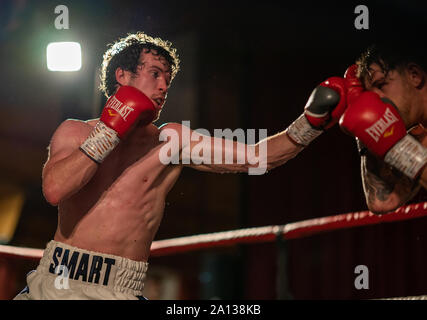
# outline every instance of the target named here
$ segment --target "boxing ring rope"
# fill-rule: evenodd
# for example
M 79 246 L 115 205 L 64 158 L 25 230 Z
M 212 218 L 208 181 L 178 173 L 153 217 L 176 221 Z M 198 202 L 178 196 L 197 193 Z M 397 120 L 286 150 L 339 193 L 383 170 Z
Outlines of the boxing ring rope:
M 162 240 L 154 241 L 151 247 L 151 256 L 161 256 L 186 252 L 207 248 L 224 247 L 240 244 L 257 243 L 264 243 L 278 241 L 279 248 L 283 240 L 297 239 L 314 235 L 320 233 L 349 228 L 413 219 L 427 216 L 427 202 L 421 202 L 400 207 L 400 208 L 393 212 L 381 215 L 376 215 L 369 211 L 363 211 L 334 215 L 294 222 L 282 225 L 275 225 L 249 228 L 174 238 Z M 0 258 L 16 259 L 37 260 L 41 259 L 43 253 L 42 249 L 9 246 L 7 245 L 0 245 Z M 422 299 L 417 297 L 406 297 L 405 299 Z
M 364 226 L 411 219 L 427 216 L 427 202 L 423 202 L 402 207 L 393 212 L 382 215 L 376 215 L 369 211 L 363 211 L 311 219 L 286 224 L 242 229 L 198 235 L 155 241 L 151 247 L 151 256 L 161 256 L 181 252 L 185 252 L 199 249 L 226 246 L 230 246 L 236 244 L 253 243 L 272 242 L 276 240 L 278 236 L 282 236 L 285 240 L 302 238 L 319 233 L 360 226 Z

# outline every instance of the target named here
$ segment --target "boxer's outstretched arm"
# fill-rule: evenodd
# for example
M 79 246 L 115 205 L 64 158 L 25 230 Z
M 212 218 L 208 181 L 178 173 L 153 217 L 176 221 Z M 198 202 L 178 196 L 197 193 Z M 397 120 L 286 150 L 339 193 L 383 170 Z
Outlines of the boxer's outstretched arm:
M 180 124 L 170 123 L 161 128 L 164 142 L 168 138 L 171 144 L 175 134 L 180 139 L 179 154 L 179 159 L 180 163 L 198 170 L 219 173 L 230 173 L 247 172 L 255 174 L 263 174 L 263 173 L 285 163 L 297 155 L 304 147 L 294 144 L 285 131 L 279 133 L 261 140 L 255 144 L 248 144 L 242 143 L 228 139 L 203 135 Z
M 42 180 L 43 193 L 47 201 L 53 205 L 56 205 L 63 200 L 68 198 L 82 188 L 93 176 L 97 169 L 98 165 L 78 149 L 83 138 L 93 129 L 86 123 L 81 121 L 71 120 L 66 120 L 58 127 L 53 136 L 49 148 L 48 158 L 43 168 L 42 176 Z
M 196 134 L 188 128 L 186 134 L 183 126 L 176 124 L 167 124 L 161 128 L 164 136 L 161 140 L 166 141 L 169 129 L 172 137 L 175 131 L 179 137 L 195 135 L 195 139 L 187 143 L 180 143 L 180 149 L 179 160 L 186 164 L 199 170 L 217 172 L 249 172 L 249 174 L 261 174 L 285 163 L 296 155 L 327 129 L 336 124 L 346 108 L 348 101 L 352 101 L 358 97 L 363 89 L 356 75 L 357 65 L 348 68 L 344 77 L 331 77 L 319 84 L 312 92 L 304 108 L 304 112 L 285 130 L 273 136 L 268 137 L 252 145 L 216 138 L 205 138 L 200 134 L 197 140 Z M 190 139 L 182 139 L 186 141 Z
M 381 214 L 393 211 L 403 205 L 408 201 L 419 191 L 420 187 L 417 183 L 412 180 L 399 171 L 393 168 L 370 154 L 361 156 L 361 173 L 364 192 L 367 205 L 370 211 L 377 214 Z
M 284 130 L 282 132 L 264 139 L 255 144 L 247 144 L 214 137 L 210 139 L 211 151 L 211 157 L 208 161 L 199 162 L 207 159 L 203 157 L 198 158 L 194 150 L 201 146 L 196 143 L 192 142 L 187 148 L 183 149 L 182 155 L 187 158 L 191 155 L 190 166 L 198 170 L 222 173 L 234 173 L 243 172 L 256 175 L 263 174 L 272 169 L 284 164 L 288 161 L 296 156 L 299 152 L 303 150 L 303 146 L 295 145 Z M 215 159 L 214 154 L 217 150 L 219 144 L 223 145 L 220 151 L 222 160 L 218 161 L 219 157 Z

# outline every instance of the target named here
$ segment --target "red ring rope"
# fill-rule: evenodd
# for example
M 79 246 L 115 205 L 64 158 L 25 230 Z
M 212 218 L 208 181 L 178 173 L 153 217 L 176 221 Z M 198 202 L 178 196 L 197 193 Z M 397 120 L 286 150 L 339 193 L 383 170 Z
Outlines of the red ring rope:
M 151 248 L 151 256 L 159 256 L 181 252 L 185 252 L 208 247 L 230 246 L 235 244 L 271 242 L 276 240 L 277 236 L 281 235 L 286 239 L 296 239 L 323 232 L 354 227 L 370 225 L 412 219 L 427 216 L 427 202 L 423 202 L 404 206 L 391 213 L 380 215 L 376 215 L 368 211 L 355 212 L 305 220 L 284 225 L 277 225 L 242 229 L 198 235 L 161 240 L 153 242 Z M 34 260 L 39 260 L 42 256 L 44 250 L 40 249 L 17 247 L 4 245 L 0 245 L 0 257 L 29 259 Z

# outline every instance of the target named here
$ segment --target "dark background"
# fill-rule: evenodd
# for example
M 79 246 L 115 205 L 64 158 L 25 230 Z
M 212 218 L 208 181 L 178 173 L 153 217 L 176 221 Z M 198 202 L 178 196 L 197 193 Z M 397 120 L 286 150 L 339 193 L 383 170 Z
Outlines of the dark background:
M 327 77 L 340 76 L 368 45 L 383 37 L 393 40 L 395 34 L 405 32 L 416 41 L 425 42 L 427 8 L 416 1 L 372 1 L 368 2 L 298 1 L 292 3 L 264 1 L 0 1 L 0 109 L 0 184 L 21 190 L 25 199 L 20 218 L 10 245 L 42 248 L 53 236 L 57 223 L 56 208 L 46 203 L 41 191 L 41 170 L 47 155 L 46 148 L 56 127 L 67 118 L 87 119 L 96 117 L 105 100 L 97 89 L 97 73 L 107 44 L 131 32 L 140 31 L 172 41 L 182 60 L 182 69 L 173 82 L 165 109 L 157 123 L 191 121 L 191 128 L 206 128 L 212 133 L 215 128 L 267 128 L 269 135 L 282 131 L 300 115 L 312 90 Z M 320 137 L 294 159 L 262 176 L 208 174 L 186 168 L 168 197 L 164 220 L 155 240 L 248 227 L 281 224 L 342 213 L 366 210 L 360 176 L 359 159 L 353 138 L 334 127 Z M 289 291 L 293 299 L 359 299 L 427 294 L 426 260 L 425 256 L 427 219 L 422 219 L 337 231 L 287 242 Z M 176 299 L 276 299 L 277 247 L 272 243 L 202 251 L 151 258 L 149 276 L 175 275 L 178 285 Z M 82 47 L 83 65 L 81 71 L 68 73 L 50 72 L 46 69 L 45 47 L 52 41 L 79 41 Z M 25 285 L 25 273 L 35 267 L 34 263 L 0 259 L 1 270 L 8 270 L 8 276 L 0 278 L 4 298 L 11 298 Z M 56 30 L 54 8 L 61 3 L 69 8 L 70 30 Z M 369 269 L 369 290 L 356 290 L 354 284 L 356 265 L 366 265 Z M 369 30 L 356 30 L 354 7 L 365 4 L 369 10 Z M 427 200 L 423 190 L 412 202 Z

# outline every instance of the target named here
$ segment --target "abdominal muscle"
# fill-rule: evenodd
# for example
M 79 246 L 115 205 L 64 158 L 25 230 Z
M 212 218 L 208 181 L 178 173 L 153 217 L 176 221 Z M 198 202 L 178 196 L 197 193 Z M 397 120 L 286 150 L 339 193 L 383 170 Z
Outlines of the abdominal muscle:
M 125 144 L 120 148 L 115 149 L 100 167 L 89 183 L 78 192 L 66 200 L 60 203 L 58 207 L 58 226 L 54 239 L 82 249 L 115 255 L 138 261 L 148 261 L 151 245 L 162 219 L 165 205 L 165 197 L 176 181 L 182 169 L 178 166 L 165 166 L 159 161 L 158 153 L 161 146 L 157 141 L 157 146 L 151 147 L 145 143 L 146 150 Z M 135 157 L 135 150 L 139 150 L 143 154 L 138 160 L 128 160 Z
M 55 240 L 80 248 L 93 251 L 120 256 L 133 260 L 140 261 L 147 261 L 149 256 L 151 244 L 159 225 L 163 215 L 163 206 L 149 210 L 140 209 L 124 204 L 117 203 L 117 206 L 108 205 L 105 201 L 97 205 L 85 214 L 73 205 L 66 205 L 59 212 L 59 222 L 57 231 L 55 235 Z

